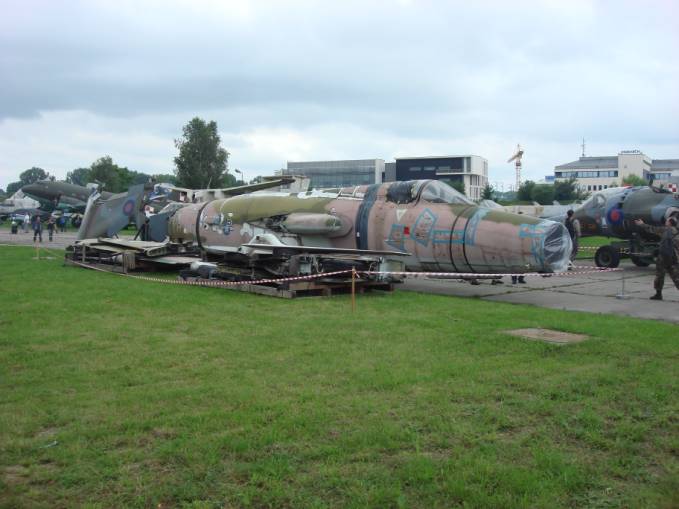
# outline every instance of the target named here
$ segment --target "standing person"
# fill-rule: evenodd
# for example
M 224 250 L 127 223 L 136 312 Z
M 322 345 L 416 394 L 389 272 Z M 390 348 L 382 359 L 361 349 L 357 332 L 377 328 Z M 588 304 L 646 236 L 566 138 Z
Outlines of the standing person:
M 656 292 L 650 299 L 653 300 L 662 300 L 662 290 L 664 285 L 665 273 L 669 274 L 677 289 L 679 289 L 679 231 L 677 227 L 678 222 L 676 217 L 668 217 L 664 226 L 657 227 L 645 224 L 641 219 L 636 219 L 635 224 L 644 231 L 661 237 L 658 257 L 656 263 L 656 273 L 654 281 L 654 288 Z
M 66 229 L 66 219 L 64 215 L 62 214 L 58 219 L 59 231 L 62 233 L 64 233 Z
M 50 216 L 47 226 L 49 238 L 49 241 L 52 242 L 53 240 L 53 236 L 55 232 L 56 228 L 56 224 L 55 220 L 53 216 Z
M 573 217 L 575 212 L 570 208 L 567 212 L 567 217 L 565 221 L 565 225 L 567 229 L 572 242 L 572 251 L 570 257 L 570 262 L 568 270 L 572 270 L 573 262 L 577 255 L 579 247 L 579 239 L 581 235 L 581 232 L 579 220 Z
M 32 227 L 34 232 L 33 241 L 34 243 L 36 240 L 36 238 L 39 238 L 39 242 L 42 243 L 42 224 L 40 216 L 36 214 L 33 219 Z
M 29 214 L 26 212 L 23 219 L 23 229 L 24 233 L 28 233 L 29 224 L 31 223 L 31 219 Z

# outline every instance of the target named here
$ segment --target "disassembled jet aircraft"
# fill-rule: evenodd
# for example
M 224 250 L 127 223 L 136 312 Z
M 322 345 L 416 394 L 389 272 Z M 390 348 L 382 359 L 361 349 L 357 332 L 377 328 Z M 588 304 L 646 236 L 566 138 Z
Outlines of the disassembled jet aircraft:
M 659 238 L 642 232 L 635 226 L 634 221 L 641 218 L 648 225 L 662 226 L 669 216 L 679 216 L 679 195 L 668 190 L 651 187 L 623 187 L 619 188 L 610 188 L 593 194 L 584 204 L 574 211 L 574 217 L 579 220 L 583 237 L 597 235 L 624 239 L 624 241 L 600 247 L 595 254 L 595 264 L 600 267 L 617 267 L 622 256 L 629 256 L 633 263 L 639 266 L 647 266 L 655 260 Z M 624 255 L 621 250 L 629 251 L 629 255 Z
M 281 176 L 273 178 L 264 178 L 261 182 L 226 188 L 206 189 L 192 189 L 179 187 L 171 184 L 166 183 L 154 184 L 153 191 L 148 198 L 153 213 L 160 211 L 164 206 L 172 202 L 185 203 L 200 203 L 239 195 L 279 186 L 292 184 L 296 179 L 288 176 Z
M 531 272 L 561 272 L 567 269 L 571 244 L 567 231 L 561 223 L 479 207 L 441 181 L 420 180 L 297 193 L 261 192 L 187 205 L 175 203 L 149 219 L 147 240 L 169 239 L 169 243 L 179 246 L 195 245 L 205 259 L 216 262 L 223 277 L 269 277 L 319 273 L 349 267 L 365 270 L 379 266 L 402 266 L 411 271 L 482 273 Z M 79 238 L 90 238 L 111 233 L 117 225 L 136 217 L 143 206 L 143 190 L 138 188 L 107 201 L 91 199 Z M 119 218 L 115 226 L 112 221 L 113 216 Z

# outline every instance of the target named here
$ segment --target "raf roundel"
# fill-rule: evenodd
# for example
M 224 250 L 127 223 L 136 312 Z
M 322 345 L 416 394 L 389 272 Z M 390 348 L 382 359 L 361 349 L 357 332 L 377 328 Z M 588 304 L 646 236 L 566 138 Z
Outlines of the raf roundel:
M 607 218 L 610 224 L 619 224 L 623 222 L 624 216 L 623 211 L 619 208 L 615 207 L 610 209 L 607 215 Z
M 134 210 L 135 202 L 136 201 L 130 199 L 130 200 L 126 201 L 122 209 L 124 214 L 130 216 Z

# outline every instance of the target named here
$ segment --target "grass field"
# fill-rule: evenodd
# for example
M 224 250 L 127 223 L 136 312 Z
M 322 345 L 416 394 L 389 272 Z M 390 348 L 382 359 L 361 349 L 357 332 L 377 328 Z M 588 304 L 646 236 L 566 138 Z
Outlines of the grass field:
M 679 327 L 670 324 L 404 292 L 360 296 L 354 315 L 347 297 L 283 300 L 213 289 L 165 285 L 62 266 L 61 259 L 34 261 L 32 248 L 0 246 L 0 507 L 435 507 L 679 507 Z M 559 347 L 508 336 L 501 331 L 522 327 L 544 327 L 590 335 L 588 342 Z

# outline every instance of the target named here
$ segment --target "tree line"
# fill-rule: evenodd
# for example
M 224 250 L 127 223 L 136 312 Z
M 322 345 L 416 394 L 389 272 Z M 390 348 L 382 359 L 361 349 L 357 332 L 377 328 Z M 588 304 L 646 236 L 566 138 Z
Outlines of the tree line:
M 106 155 L 96 160 L 88 167 L 80 167 L 67 172 L 66 181 L 73 184 L 84 186 L 88 183 L 99 183 L 100 189 L 115 193 L 126 191 L 130 186 L 147 182 L 151 179 L 193 189 L 229 187 L 237 185 L 237 179 L 228 170 L 228 162 L 229 152 L 220 146 L 221 139 L 218 133 L 217 123 L 213 121 L 208 122 L 196 116 L 183 127 L 181 138 L 175 139 L 174 143 L 179 152 L 174 159 L 175 168 L 172 173 L 149 174 L 133 170 L 115 163 L 110 155 Z M 6 194 L 11 196 L 22 187 L 40 180 L 55 179 L 46 169 L 33 167 L 21 173 L 18 180 L 7 185 Z

